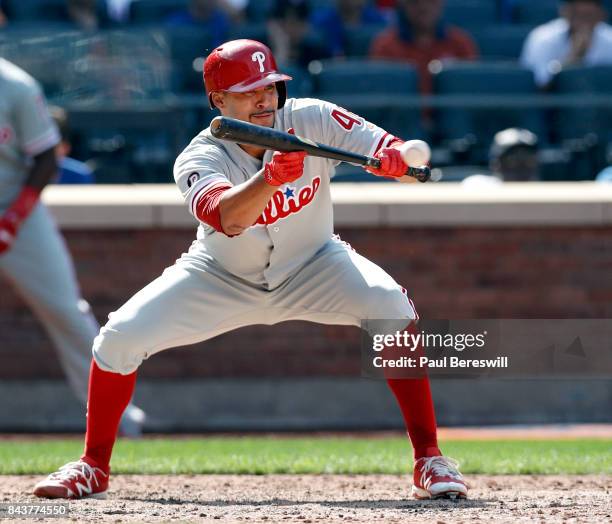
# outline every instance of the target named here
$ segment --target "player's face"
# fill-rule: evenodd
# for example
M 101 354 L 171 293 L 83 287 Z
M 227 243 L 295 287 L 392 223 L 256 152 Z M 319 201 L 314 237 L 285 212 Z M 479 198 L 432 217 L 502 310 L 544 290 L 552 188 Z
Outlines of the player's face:
M 262 88 L 243 93 L 232 93 L 228 92 L 220 93 L 221 96 L 214 98 L 215 103 L 219 109 L 222 115 L 240 120 L 267 127 L 272 127 L 274 124 L 275 113 L 278 107 L 278 93 L 275 84 L 273 84 Z
M 434 29 L 438 23 L 442 15 L 444 4 L 443 0 L 403 0 L 402 4 L 404 9 L 405 14 L 413 27 L 418 30 L 429 31 Z
M 592 31 L 597 24 L 605 19 L 605 12 L 599 4 L 586 0 L 584 1 L 578 1 L 562 5 L 561 14 L 567 19 L 572 31 Z

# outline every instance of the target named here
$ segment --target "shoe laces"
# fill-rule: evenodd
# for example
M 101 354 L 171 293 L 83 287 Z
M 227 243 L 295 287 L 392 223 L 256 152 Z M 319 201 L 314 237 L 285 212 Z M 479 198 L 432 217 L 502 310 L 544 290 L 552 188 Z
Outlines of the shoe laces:
M 80 461 L 71 462 L 64 465 L 56 472 L 50 475 L 49 479 L 64 481 L 69 481 L 81 477 L 85 479 L 88 483 L 93 480 L 98 485 L 99 483 L 96 474 L 98 472 L 105 474 L 100 468 L 94 467 L 84 461 L 80 460 Z
M 432 457 L 428 457 L 421 459 L 424 462 L 421 468 L 422 474 L 422 478 L 426 477 L 432 471 L 434 475 L 441 476 L 449 476 L 461 480 L 462 476 L 458 469 L 458 462 L 450 458 L 442 456 L 436 456 Z

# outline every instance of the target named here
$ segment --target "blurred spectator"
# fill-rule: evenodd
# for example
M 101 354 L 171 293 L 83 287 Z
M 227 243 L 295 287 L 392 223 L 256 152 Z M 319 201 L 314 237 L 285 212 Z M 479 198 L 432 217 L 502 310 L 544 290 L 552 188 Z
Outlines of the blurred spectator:
M 515 128 L 510 128 L 496 133 L 489 154 L 491 175 L 477 174 L 465 178 L 461 183 L 471 186 L 496 185 L 504 181 L 509 182 L 520 182 L 537 181 L 539 177 L 538 139 L 535 134 L 525 129 Z
M 544 88 L 550 84 L 552 77 L 566 66 L 577 65 L 597 65 L 612 64 L 612 27 L 604 22 L 608 16 L 601 0 L 562 0 L 560 11 L 561 17 L 536 28 L 530 33 L 525 42 L 520 61 L 523 66 L 533 71 L 537 85 Z
M 221 0 L 221 4 L 220 7 L 224 9 L 228 14 L 234 23 L 243 23 L 245 18 L 246 12 L 249 2 L 249 0 Z
M 4 12 L 3 13 L 2 4 L 0 0 L 0 27 L 4 27 L 8 22 L 8 20 Z
M 319 9 L 314 12 L 311 19 L 313 26 L 322 32 L 329 46 L 332 56 L 346 56 L 345 49 L 346 31 L 352 29 L 368 25 L 376 25 L 381 26 L 386 25 L 386 21 L 384 17 L 375 7 L 370 4 L 369 0 L 336 0 L 335 6 Z
M 387 22 L 389 22 L 394 19 L 395 12 L 396 6 L 396 0 L 376 0 L 375 4 L 380 13 L 381 13 Z
M 109 25 L 110 21 L 105 11 L 98 10 L 98 4 L 97 0 L 66 0 L 66 19 L 76 25 L 79 29 L 87 31 L 94 31 L 105 27 Z
M 230 18 L 224 9 L 221 8 L 220 0 L 190 0 L 187 9 L 178 11 L 169 16 L 166 21 L 168 26 L 189 26 L 203 29 L 210 33 L 211 37 L 211 46 L 216 47 L 227 40 L 231 24 Z
M 55 146 L 55 150 L 59 171 L 58 177 L 55 183 L 64 184 L 90 184 L 95 183 L 93 172 L 87 164 L 73 158 L 69 157 L 72 148 L 71 139 L 71 133 L 66 112 L 63 108 L 56 106 L 50 106 L 49 109 L 51 116 L 59 131 L 60 135 L 60 142 Z
M 469 34 L 460 28 L 446 24 L 442 21 L 443 16 L 444 0 L 398 0 L 397 15 L 397 24 L 376 37 L 373 42 L 370 49 L 370 57 L 377 59 L 387 59 L 413 62 L 419 71 L 421 92 L 426 94 L 432 92 L 432 81 L 428 66 L 432 60 L 461 59 L 469 60 L 478 58 L 478 48 Z
M 315 35 L 309 22 L 310 8 L 307 0 L 276 0 L 270 19 L 267 25 L 269 43 L 277 62 L 283 64 L 293 63 L 305 67 L 313 60 L 328 58 L 332 55 L 323 41 Z

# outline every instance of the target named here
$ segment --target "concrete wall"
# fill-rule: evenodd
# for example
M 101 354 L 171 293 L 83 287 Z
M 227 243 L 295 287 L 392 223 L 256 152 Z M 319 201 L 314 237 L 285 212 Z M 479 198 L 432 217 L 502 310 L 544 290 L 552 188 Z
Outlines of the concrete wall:
M 337 230 L 356 250 L 388 270 L 411 294 L 423 318 L 612 318 L 612 187 L 588 184 L 514 184 L 476 192 L 457 185 L 341 184 L 333 188 Z M 359 333 L 356 329 L 293 322 L 271 327 L 251 326 L 188 349 L 168 351 L 147 361 L 141 368 L 138 396 L 152 416 L 150 428 L 158 430 L 325 428 L 344 426 L 394 427 L 402 424 L 384 384 L 359 379 Z M 185 252 L 194 237 L 194 224 L 174 186 L 49 187 L 44 197 L 63 230 L 74 257 L 82 289 L 100 321 Z M 52 347 L 28 309 L 8 288 L 1 288 L 0 303 L 0 430 L 75 429 L 81 424 L 82 408 L 70 399 Z M 521 422 L 610 421 L 612 410 L 612 381 L 533 382 L 437 381 L 433 386 L 441 424 L 476 424 Z

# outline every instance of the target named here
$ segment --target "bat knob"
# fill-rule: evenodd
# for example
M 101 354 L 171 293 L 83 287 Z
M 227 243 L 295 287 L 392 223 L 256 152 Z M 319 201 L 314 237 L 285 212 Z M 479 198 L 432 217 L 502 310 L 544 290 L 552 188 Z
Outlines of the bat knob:
M 214 117 L 210 124 L 211 134 L 215 135 L 222 124 L 222 117 Z
M 419 182 L 424 183 L 431 179 L 431 171 L 430 167 L 425 165 L 417 168 L 412 168 L 413 172 L 412 176 L 414 176 Z

